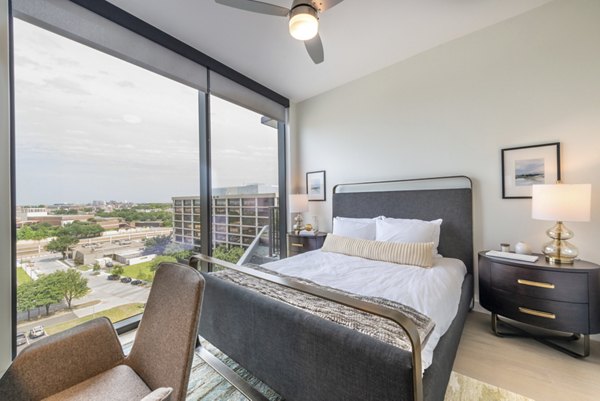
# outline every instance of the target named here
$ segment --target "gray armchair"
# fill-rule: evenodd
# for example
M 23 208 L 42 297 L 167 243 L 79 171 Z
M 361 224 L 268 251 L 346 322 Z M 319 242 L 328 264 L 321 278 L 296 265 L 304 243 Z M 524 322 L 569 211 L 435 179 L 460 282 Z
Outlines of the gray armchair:
M 21 352 L 0 380 L 0 400 L 23 401 L 49 400 L 54 401 L 107 401 L 160 400 L 181 401 L 185 400 L 198 329 L 205 279 L 195 270 L 185 265 L 162 262 L 157 271 L 141 322 L 130 354 L 125 357 L 113 326 L 107 318 L 98 318 L 34 343 Z

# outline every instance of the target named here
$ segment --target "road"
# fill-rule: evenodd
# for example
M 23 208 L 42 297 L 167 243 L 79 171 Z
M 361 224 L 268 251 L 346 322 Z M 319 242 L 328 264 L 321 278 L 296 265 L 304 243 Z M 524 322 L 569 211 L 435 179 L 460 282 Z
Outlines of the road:
M 172 231 L 172 228 L 155 228 L 157 229 L 152 229 L 136 231 L 112 233 L 97 237 L 80 240 L 79 244 L 100 243 L 111 243 L 118 240 L 132 240 L 149 238 L 164 235 L 171 235 Z M 17 241 L 17 259 L 20 260 L 20 259 L 50 255 L 44 248 L 49 241 L 49 239 L 39 241 L 25 240 Z

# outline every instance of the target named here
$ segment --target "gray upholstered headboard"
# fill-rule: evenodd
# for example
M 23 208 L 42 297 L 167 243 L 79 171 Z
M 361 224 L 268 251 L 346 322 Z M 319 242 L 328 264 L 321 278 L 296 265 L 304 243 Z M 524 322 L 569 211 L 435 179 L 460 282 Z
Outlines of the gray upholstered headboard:
M 472 191 L 471 179 L 464 176 L 434 178 L 349 184 L 341 184 L 334 187 L 333 194 L 333 217 L 361 217 L 370 218 L 380 216 L 399 218 L 412 218 L 426 220 L 443 219 L 438 250 L 443 256 L 461 259 L 465 264 L 469 273 L 473 274 Z

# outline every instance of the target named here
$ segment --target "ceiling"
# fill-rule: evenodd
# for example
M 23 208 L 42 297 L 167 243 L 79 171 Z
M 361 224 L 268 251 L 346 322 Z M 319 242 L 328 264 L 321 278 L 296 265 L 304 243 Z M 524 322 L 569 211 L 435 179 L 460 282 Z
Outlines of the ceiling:
M 314 96 L 452 40 L 528 11 L 551 1 L 547 0 L 346 0 L 320 15 L 320 34 L 324 45 L 325 61 L 318 65 L 313 64 L 305 50 L 303 43 L 292 38 L 287 31 L 287 19 L 247 12 L 216 4 L 211 0 L 108 0 L 112 3 L 286 97 L 295 103 Z M 262 0 L 279 6 L 290 7 L 292 0 Z

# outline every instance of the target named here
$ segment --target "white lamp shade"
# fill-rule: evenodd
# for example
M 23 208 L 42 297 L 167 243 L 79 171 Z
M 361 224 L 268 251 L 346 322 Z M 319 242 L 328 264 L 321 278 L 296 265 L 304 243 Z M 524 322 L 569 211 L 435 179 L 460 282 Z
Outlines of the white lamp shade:
M 532 218 L 540 220 L 561 221 L 573 222 L 582 221 L 590 221 L 591 215 L 591 184 L 556 184 L 552 185 L 532 185 Z
M 308 194 L 290 194 L 289 197 L 289 213 L 302 213 L 308 211 Z

